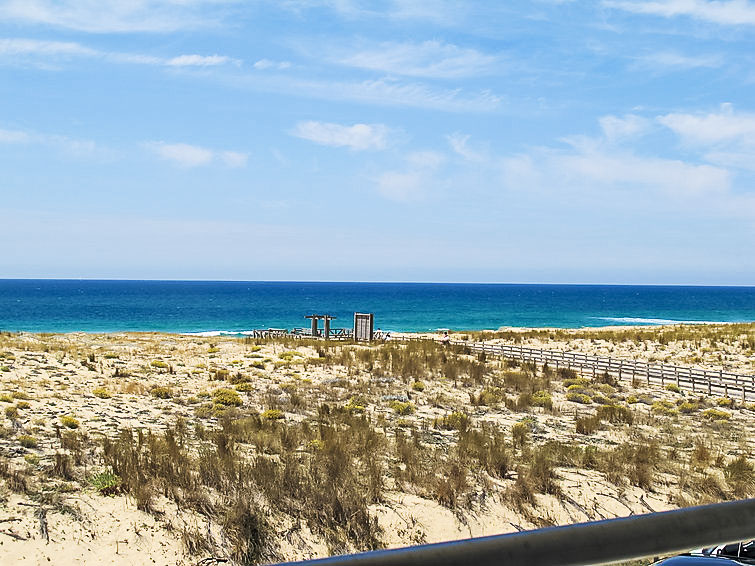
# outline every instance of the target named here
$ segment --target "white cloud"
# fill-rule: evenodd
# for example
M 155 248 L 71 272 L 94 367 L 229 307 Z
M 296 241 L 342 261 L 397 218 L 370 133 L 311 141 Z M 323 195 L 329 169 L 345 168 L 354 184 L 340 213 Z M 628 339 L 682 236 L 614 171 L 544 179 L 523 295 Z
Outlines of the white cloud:
M 468 143 L 471 135 L 465 135 L 457 132 L 446 136 L 446 138 L 454 152 L 469 161 L 476 162 L 481 162 L 487 160 L 487 156 L 481 151 L 475 150 L 470 147 Z
M 91 49 L 74 42 L 69 42 L 49 41 L 19 38 L 5 38 L 0 40 L 0 56 L 19 56 L 30 55 L 53 56 L 86 56 L 91 57 L 100 54 L 95 50 Z
M 437 41 L 426 41 L 422 43 L 383 43 L 371 48 L 334 58 L 338 63 L 349 66 L 392 74 L 430 78 L 456 78 L 474 76 L 490 73 L 498 58 L 470 48 L 465 48 Z
M 231 151 L 218 151 L 198 146 L 182 143 L 148 142 L 145 145 L 148 149 L 163 159 L 174 163 L 183 167 L 194 167 L 208 165 L 214 161 L 219 160 L 229 167 L 242 167 L 246 165 L 248 155 L 243 153 Z
M 640 1 L 605 1 L 603 5 L 635 13 L 661 16 L 666 17 L 686 16 L 700 20 L 723 25 L 755 25 L 755 5 L 747 0 L 678 0 Z
M 413 171 L 405 172 L 393 171 L 389 171 L 380 175 L 377 181 L 377 189 L 380 194 L 387 199 L 399 202 L 407 202 L 416 200 L 420 197 L 424 187 L 425 175 L 419 172 Z
M 550 156 L 548 164 L 563 172 L 564 176 L 575 184 L 584 183 L 611 188 L 643 188 L 681 195 L 725 192 L 730 186 L 730 176 L 728 171 L 717 167 L 687 163 L 679 160 L 641 156 L 628 152 L 615 154 L 598 151 Z
M 348 126 L 338 124 L 313 121 L 305 121 L 297 124 L 293 132 L 294 136 L 320 144 L 335 147 L 348 147 L 354 150 L 364 150 L 373 149 L 378 150 L 385 149 L 388 143 L 389 128 L 382 124 L 356 124 Z
M 248 154 L 240 152 L 232 151 L 224 151 L 219 154 L 219 158 L 229 167 L 238 168 L 246 166 L 248 159 Z
M 487 112 L 496 109 L 503 99 L 487 90 L 472 94 L 465 93 L 460 89 L 436 89 L 420 83 L 406 83 L 388 79 L 379 79 L 356 82 L 302 81 L 288 85 L 298 92 L 306 92 L 311 96 L 321 97 L 330 100 L 348 100 L 374 104 L 416 107 L 455 112 Z
M 445 160 L 445 156 L 439 152 L 431 151 L 419 151 L 411 153 L 405 157 L 407 167 L 403 170 L 386 171 L 376 178 L 376 187 L 379 194 L 388 199 L 398 202 L 410 202 L 424 199 L 431 190 L 439 183 L 435 177 L 435 173 Z
M 612 116 L 610 115 L 599 118 L 599 123 L 606 139 L 610 142 L 620 141 L 624 139 L 634 137 L 647 131 L 650 123 L 647 119 L 639 116 L 630 114 L 623 117 Z
M 83 156 L 90 155 L 99 150 L 97 144 L 90 140 L 71 138 L 67 136 L 55 134 L 40 133 L 31 131 L 11 130 L 0 129 L 0 143 L 12 145 L 29 144 L 33 144 L 52 147 L 65 153 L 75 156 Z
M 267 59 L 263 59 L 256 61 L 253 65 L 253 67 L 258 70 L 275 69 L 281 70 L 289 68 L 291 66 L 290 62 L 286 61 L 278 62 Z
M 0 58 L 5 58 L 9 63 L 18 64 L 21 57 L 23 61 L 35 61 L 39 64 L 44 65 L 51 60 L 58 60 L 78 57 L 82 58 L 99 59 L 125 64 L 136 64 L 175 67 L 205 67 L 232 64 L 237 66 L 241 64 L 240 60 L 218 55 L 205 56 L 194 54 L 186 54 L 168 58 L 132 53 L 102 51 L 88 47 L 79 43 L 69 42 L 48 41 L 20 38 L 0 39 Z
M 194 55 L 182 55 L 169 59 L 164 63 L 168 66 L 182 67 L 193 66 L 205 67 L 210 66 L 216 66 L 231 63 L 239 65 L 240 61 L 224 56 L 214 55 L 210 56 Z
M 8 130 L 0 129 L 0 143 L 13 144 L 18 144 L 27 143 L 31 140 L 31 136 L 26 132 L 14 130 Z
M 723 104 L 720 112 L 704 114 L 673 113 L 657 117 L 657 121 L 675 133 L 685 145 L 694 147 L 704 152 L 704 156 L 709 162 L 736 168 L 755 171 L 755 113 L 735 113 L 730 104 Z
M 714 195 L 719 196 L 727 194 L 732 186 L 732 175 L 728 169 L 708 164 L 656 156 L 641 155 L 632 149 L 605 142 L 626 141 L 649 130 L 651 122 L 639 116 L 628 115 L 621 118 L 607 115 L 599 120 L 604 135 L 600 137 L 575 136 L 562 140 L 570 145 L 570 149 L 541 148 L 522 154 L 507 157 L 501 161 L 504 183 L 508 188 L 584 192 L 600 195 L 609 191 L 627 191 L 640 192 L 650 195 L 666 194 L 678 199 L 694 196 Z
M 723 142 L 737 142 L 755 145 L 755 114 L 734 113 L 730 105 L 723 105 L 721 112 L 702 115 L 677 113 L 673 113 L 658 117 L 659 122 L 673 131 L 687 143 L 700 144 L 713 144 Z
M 638 57 L 635 59 L 638 65 L 653 68 L 659 68 L 685 70 L 699 68 L 718 68 L 724 65 L 724 60 L 721 56 L 713 55 L 691 56 L 673 52 L 658 52 Z
M 190 29 L 215 25 L 226 16 L 223 6 L 235 3 L 233 0 L 37 0 L 0 0 L 0 21 L 19 22 L 46 25 L 94 33 L 129 32 L 168 32 L 184 29 Z

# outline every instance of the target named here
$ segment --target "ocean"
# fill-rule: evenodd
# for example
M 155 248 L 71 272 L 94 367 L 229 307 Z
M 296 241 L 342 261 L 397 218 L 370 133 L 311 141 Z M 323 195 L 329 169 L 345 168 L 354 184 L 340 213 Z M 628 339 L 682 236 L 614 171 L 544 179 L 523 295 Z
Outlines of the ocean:
M 600 285 L 380 283 L 174 281 L 71 280 L 0 280 L 0 330 L 40 332 L 95 332 L 150 331 L 214 334 L 237 333 L 254 329 L 307 327 L 306 314 L 335 314 L 334 328 L 353 326 L 353 312 L 374 312 L 376 328 L 393 331 L 430 331 L 440 328 L 459 330 L 496 329 L 503 326 L 576 328 L 621 325 L 755 321 L 755 287 L 630 286 Z

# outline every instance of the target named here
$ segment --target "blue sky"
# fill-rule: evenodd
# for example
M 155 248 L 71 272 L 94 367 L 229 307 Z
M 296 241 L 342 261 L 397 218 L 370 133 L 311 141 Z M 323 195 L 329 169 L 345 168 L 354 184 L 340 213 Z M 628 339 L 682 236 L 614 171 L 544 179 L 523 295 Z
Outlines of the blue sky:
M 527 2 L 302 0 L 0 0 L 0 215 L 3 237 L 0 277 L 188 279 L 525 282 L 755 285 L 755 3 L 744 0 L 535 0 Z

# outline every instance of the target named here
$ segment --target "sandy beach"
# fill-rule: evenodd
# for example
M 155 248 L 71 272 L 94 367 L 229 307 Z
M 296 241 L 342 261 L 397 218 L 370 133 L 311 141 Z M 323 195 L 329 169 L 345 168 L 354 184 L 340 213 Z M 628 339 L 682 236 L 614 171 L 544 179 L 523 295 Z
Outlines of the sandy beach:
M 39 335 L 5 333 L 0 338 L 0 559 L 7 564 L 192 564 L 211 556 L 247 563 L 318 557 L 336 553 L 456 539 L 663 510 L 754 495 L 755 406 L 732 399 L 691 395 L 678 390 L 579 374 L 470 355 L 433 343 L 348 344 L 285 340 L 273 341 L 144 333 Z M 755 324 L 693 327 L 515 330 L 452 335 L 607 356 L 753 373 Z

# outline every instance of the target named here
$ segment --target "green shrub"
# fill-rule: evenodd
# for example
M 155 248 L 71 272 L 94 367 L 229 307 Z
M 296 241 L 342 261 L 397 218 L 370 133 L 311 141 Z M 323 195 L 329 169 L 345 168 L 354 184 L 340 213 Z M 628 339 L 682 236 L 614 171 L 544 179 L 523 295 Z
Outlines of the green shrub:
M 151 362 L 151 366 L 160 369 L 167 369 L 169 368 L 169 364 L 161 360 L 154 360 Z
M 675 406 L 671 401 L 660 400 L 652 403 L 652 410 L 658 413 L 671 416 L 672 415 L 677 415 L 678 411 Z
M 725 411 L 714 408 L 704 410 L 703 415 L 706 419 L 713 420 L 721 420 L 725 421 L 731 419 L 731 414 Z
M 573 391 L 568 393 L 567 393 L 566 397 L 568 401 L 576 402 L 583 404 L 591 404 L 592 400 L 590 396 L 586 394 Z
M 629 404 L 635 404 L 639 402 L 639 400 L 636 396 L 632 395 L 631 395 L 626 398 L 626 402 Z
M 688 414 L 699 410 L 699 406 L 696 402 L 684 401 L 678 405 L 678 409 L 680 413 Z
M 445 415 L 440 419 L 435 419 L 434 424 L 435 428 L 438 428 L 446 430 L 466 431 L 469 426 L 469 417 L 465 414 L 459 411 L 455 411 Z
M 674 383 L 670 383 L 665 386 L 665 390 L 671 391 L 676 393 L 680 393 L 681 391 L 678 385 Z
M 410 402 L 403 402 L 395 400 L 391 402 L 390 406 L 398 415 L 405 416 L 414 413 L 415 409 L 414 405 Z
M 575 377 L 571 378 L 563 380 L 563 386 L 568 389 L 575 386 L 579 386 L 581 388 L 589 387 L 592 383 L 589 379 L 581 377 Z
M 0 366 L 0 372 L 9 372 L 11 371 L 9 367 L 5 365 L 1 365 L 3 366 Z
M 360 395 L 355 395 L 350 398 L 344 407 L 348 412 L 358 414 L 363 413 L 367 404 L 365 397 Z
M 21 410 L 29 409 L 30 407 L 30 403 L 26 401 L 20 401 L 16 403 L 16 407 Z
M 716 405 L 720 407 L 722 407 L 729 408 L 733 406 L 733 399 L 724 397 L 720 398 L 716 398 Z
M 277 409 L 266 409 L 261 415 L 262 418 L 266 420 L 279 420 L 284 418 L 284 413 Z
M 236 385 L 235 386 L 236 391 L 241 392 L 250 392 L 254 390 L 254 388 L 252 384 L 248 382 L 244 382 Z
M 425 390 L 425 384 L 421 381 L 415 381 L 412 385 L 412 389 L 415 391 L 421 392 Z
M 214 391 L 212 395 L 213 401 L 216 405 L 229 406 L 239 406 L 243 404 L 242 400 L 236 391 L 226 388 L 219 388 Z
M 537 406 L 543 407 L 548 409 L 552 409 L 552 398 L 549 392 L 542 390 L 538 390 L 533 393 L 531 399 L 532 405 Z
M 173 394 L 171 388 L 163 386 L 156 386 L 151 389 L 150 393 L 153 397 L 161 399 L 167 399 L 171 398 Z
M 75 429 L 79 427 L 80 425 L 79 421 L 74 417 L 70 415 L 64 415 L 60 417 L 61 424 L 68 428 Z
M 17 407 L 13 406 L 9 406 L 5 408 L 5 413 L 6 417 L 12 420 L 18 419 L 19 415 Z
M 27 393 L 23 391 L 15 391 L 11 394 L 14 399 L 28 400 L 33 398 Z
M 195 408 L 194 413 L 199 418 L 208 418 L 214 416 L 214 408 L 213 404 L 209 403 L 205 403 Z
M 103 399 L 108 399 L 112 397 L 111 393 L 104 387 L 99 387 L 92 390 L 92 394 L 97 397 Z
M 19 444 L 25 448 L 36 448 L 38 445 L 38 441 L 34 436 L 26 435 L 20 435 L 17 437 Z
M 105 471 L 91 476 L 89 480 L 90 484 L 102 495 L 113 495 L 117 493 L 121 490 L 122 480 L 119 476 L 111 471 Z
M 3 393 L 5 394 L 0 394 L 0 402 L 4 402 L 9 403 L 13 402 L 13 398 L 8 394 Z

